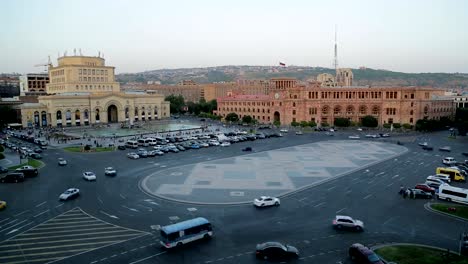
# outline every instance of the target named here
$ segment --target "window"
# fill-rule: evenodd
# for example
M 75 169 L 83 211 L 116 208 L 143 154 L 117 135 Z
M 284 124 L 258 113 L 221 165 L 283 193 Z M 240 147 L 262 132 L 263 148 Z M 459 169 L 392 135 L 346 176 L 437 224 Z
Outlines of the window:
M 296 103 L 294 101 L 293 103 L 293 107 L 296 107 Z
M 413 123 L 413 118 L 410 118 L 410 123 Z
M 296 110 L 293 110 L 292 113 L 294 115 L 296 115 Z
M 414 99 L 414 95 L 413 92 L 410 96 L 411 99 Z
M 82 69 L 79 69 L 79 75 L 83 74 L 82 73 Z

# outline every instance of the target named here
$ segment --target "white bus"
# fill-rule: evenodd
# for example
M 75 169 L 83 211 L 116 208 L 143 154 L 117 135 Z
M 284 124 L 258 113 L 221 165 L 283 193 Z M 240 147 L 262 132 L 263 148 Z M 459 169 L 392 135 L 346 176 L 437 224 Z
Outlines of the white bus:
M 126 142 L 125 145 L 126 147 L 130 148 L 134 148 L 134 149 L 138 148 L 138 142 L 133 140 L 130 140 Z
M 460 187 L 454 187 L 447 184 L 443 184 L 439 186 L 439 187 L 437 195 L 438 199 L 442 199 L 447 201 L 451 201 L 466 204 L 468 204 L 468 189 L 458 188 Z
M 157 140 L 153 138 L 146 138 L 147 142 L 148 142 L 149 146 L 153 146 L 157 145 Z
M 141 146 L 145 147 L 149 146 L 149 144 L 150 140 L 147 138 L 141 138 L 143 139 L 138 139 L 137 141 L 139 146 Z
M 178 247 L 190 242 L 201 239 L 208 239 L 213 236 L 212 225 L 207 219 L 200 217 L 193 219 L 162 227 L 160 230 L 161 238 L 160 242 L 165 248 L 170 249 L 168 248 Z

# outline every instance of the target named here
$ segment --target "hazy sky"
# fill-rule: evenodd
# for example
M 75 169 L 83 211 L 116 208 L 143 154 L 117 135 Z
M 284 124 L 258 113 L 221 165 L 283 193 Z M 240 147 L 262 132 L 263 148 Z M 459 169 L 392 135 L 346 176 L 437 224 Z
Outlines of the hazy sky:
M 277 65 L 279 61 L 296 65 L 332 67 L 335 23 L 338 28 L 338 39 L 339 67 L 356 67 L 361 66 L 407 72 L 468 72 L 468 1 L 460 0 L 370 0 L 366 1 L 258 0 L 186 0 L 143 1 L 137 0 L 104 1 L 2 0 L 0 20 L 0 72 L 39 72 L 44 69 L 33 65 L 47 62 L 49 54 L 55 65 L 58 52 L 62 55 L 66 49 L 71 56 L 74 48 L 81 48 L 84 55 L 96 56 L 99 50 L 104 53 L 107 65 L 115 66 L 117 72 L 135 72 L 165 68 L 200 67 L 224 65 Z

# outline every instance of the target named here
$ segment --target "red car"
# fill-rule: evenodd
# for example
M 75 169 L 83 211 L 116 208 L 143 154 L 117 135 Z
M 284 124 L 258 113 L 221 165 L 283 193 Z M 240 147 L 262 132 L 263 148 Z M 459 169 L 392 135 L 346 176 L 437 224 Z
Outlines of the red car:
M 429 193 L 433 194 L 435 193 L 435 189 L 426 184 L 417 184 L 415 187 L 415 189 L 419 189 L 425 192 L 429 192 Z
M 363 245 L 358 243 L 356 243 L 351 245 L 349 249 L 349 255 L 352 260 L 356 263 L 363 264 L 384 264 L 384 263 L 377 254 L 376 254 L 371 250 Z

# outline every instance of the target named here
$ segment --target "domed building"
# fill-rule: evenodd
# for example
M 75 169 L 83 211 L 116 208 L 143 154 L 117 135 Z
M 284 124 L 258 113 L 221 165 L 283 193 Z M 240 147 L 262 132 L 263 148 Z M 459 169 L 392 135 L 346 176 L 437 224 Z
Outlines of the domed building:
M 50 63 L 48 68 L 49 82 L 46 86 L 46 95 L 38 96 L 38 103 L 26 103 L 19 105 L 22 127 L 44 127 L 79 126 L 103 123 L 118 123 L 161 119 L 170 117 L 170 103 L 164 100 L 164 96 L 159 94 L 148 94 L 144 92 L 121 92 L 119 83 L 115 81 L 115 67 L 105 65 L 105 59 L 99 56 L 95 57 L 89 56 L 68 56 L 58 57 L 58 65 L 54 66 Z

